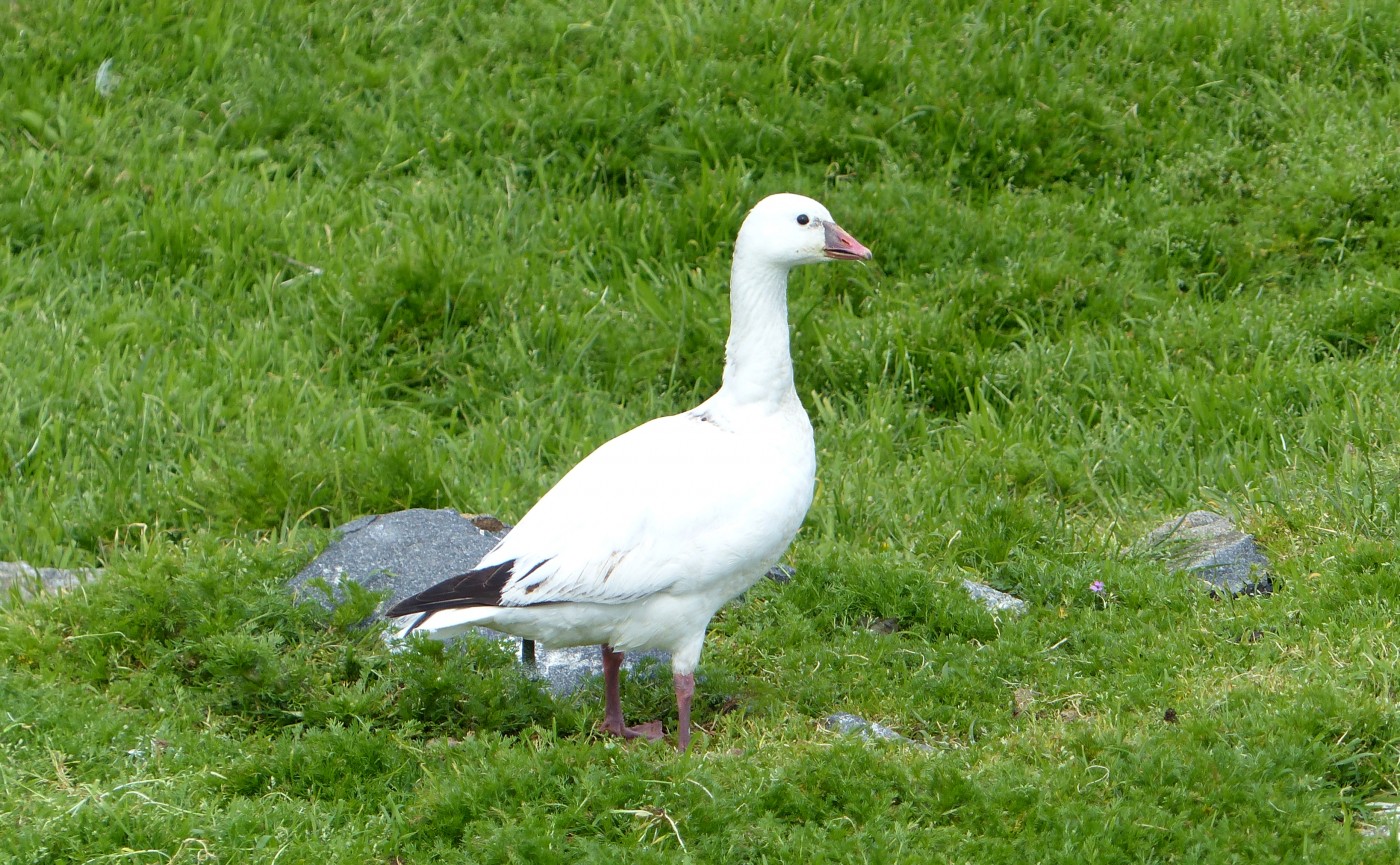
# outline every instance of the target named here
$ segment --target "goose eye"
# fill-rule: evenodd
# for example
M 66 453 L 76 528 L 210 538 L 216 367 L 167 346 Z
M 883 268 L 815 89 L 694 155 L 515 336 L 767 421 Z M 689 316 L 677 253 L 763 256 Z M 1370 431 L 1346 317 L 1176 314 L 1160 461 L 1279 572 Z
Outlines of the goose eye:
M 797 216 L 796 220 L 799 225 L 807 225 L 810 220 L 807 214 L 802 214 Z

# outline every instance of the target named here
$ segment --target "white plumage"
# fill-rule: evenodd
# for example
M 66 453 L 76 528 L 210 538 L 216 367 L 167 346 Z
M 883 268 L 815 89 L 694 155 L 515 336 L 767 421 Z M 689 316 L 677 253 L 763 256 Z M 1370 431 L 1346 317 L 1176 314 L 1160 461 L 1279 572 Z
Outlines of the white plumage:
M 652 420 L 602 445 L 566 474 L 471 572 L 445 581 L 397 605 L 389 615 L 429 614 L 414 625 L 444 639 L 478 624 L 558 647 L 597 643 L 602 645 L 607 696 L 604 729 L 618 735 L 660 737 L 660 724 L 625 727 L 617 694 L 622 651 L 659 648 L 671 652 L 680 719 L 679 747 L 688 747 L 693 679 L 708 622 L 723 604 L 742 593 L 779 560 L 798 530 L 812 499 L 816 471 L 812 429 L 794 388 L 787 327 L 786 282 L 792 266 L 830 259 L 869 259 L 870 252 L 835 223 L 822 205 L 801 195 L 781 194 L 767 197 L 750 211 L 737 238 L 731 275 L 732 321 L 722 388 L 692 411 Z

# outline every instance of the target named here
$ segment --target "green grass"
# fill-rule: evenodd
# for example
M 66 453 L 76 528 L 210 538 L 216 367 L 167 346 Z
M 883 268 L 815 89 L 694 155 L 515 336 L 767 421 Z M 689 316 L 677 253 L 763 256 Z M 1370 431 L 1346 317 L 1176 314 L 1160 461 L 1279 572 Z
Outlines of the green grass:
M 1010 3 L 712 3 L 176 2 L 10 4 L 0 20 L 0 560 L 109 568 L 109 579 L 67 597 L 0 609 L 0 863 L 139 862 L 1394 862 L 1396 843 L 1363 836 L 1368 802 L 1400 796 L 1400 654 L 1395 643 L 1400 497 L 1400 5 L 1375 2 Z M 280 585 L 339 524 L 364 513 L 444 505 L 516 518 L 573 462 L 612 434 L 702 399 L 719 384 L 729 247 L 745 208 L 779 189 L 813 194 L 877 254 L 874 264 L 802 270 L 790 289 L 799 388 L 817 427 L 820 486 L 785 588 L 764 584 L 717 618 L 707 645 L 694 751 L 611 743 L 594 733 L 600 693 L 551 699 L 489 645 L 388 655 L 351 608 L 334 617 L 290 606 Z M 1197 506 L 1225 511 L 1258 536 L 1278 565 L 1274 597 L 1212 602 L 1198 583 L 1119 552 L 1158 522 Z M 935 747 L 927 752 L 843 740 L 817 726 L 832 711 L 854 711 Z M 1031 604 L 1025 616 L 995 621 L 958 587 L 965 576 L 1017 593 Z M 624 688 L 629 713 L 674 713 L 665 681 Z M 93 78 L 108 57 L 122 81 L 104 98 Z M 869 617 L 899 619 L 888 637 L 861 627 Z

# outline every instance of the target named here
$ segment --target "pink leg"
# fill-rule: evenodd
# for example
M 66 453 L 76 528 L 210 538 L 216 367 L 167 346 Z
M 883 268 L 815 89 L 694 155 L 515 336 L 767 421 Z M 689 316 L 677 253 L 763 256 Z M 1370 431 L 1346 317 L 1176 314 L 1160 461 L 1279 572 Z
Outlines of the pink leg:
M 605 688 L 605 713 L 602 729 L 608 733 L 630 739 L 641 737 L 650 740 L 660 739 L 663 735 L 662 724 L 658 721 L 633 727 L 627 727 L 624 722 L 620 701 L 619 675 L 624 653 L 614 651 L 607 645 L 601 646 Z
M 687 750 L 690 742 L 691 734 L 691 727 L 690 720 L 692 699 L 694 694 L 694 674 L 675 674 L 674 683 L 678 708 L 678 749 L 682 752 Z

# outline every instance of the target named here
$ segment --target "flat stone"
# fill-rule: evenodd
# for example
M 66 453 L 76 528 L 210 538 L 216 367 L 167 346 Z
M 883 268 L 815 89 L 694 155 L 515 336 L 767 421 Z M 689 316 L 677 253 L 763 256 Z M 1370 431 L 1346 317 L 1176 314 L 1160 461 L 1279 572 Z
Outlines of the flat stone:
M 1027 604 L 1024 600 L 981 583 L 970 580 L 963 579 L 963 588 L 975 599 L 980 601 L 993 613 L 1006 612 L 1016 614 L 1024 613 L 1027 608 Z
M 1140 545 L 1146 554 L 1164 561 L 1170 569 L 1191 572 L 1212 585 L 1214 591 L 1232 595 L 1270 595 L 1273 589 L 1269 560 L 1259 549 L 1253 536 L 1238 530 L 1229 518 L 1207 511 L 1193 511 L 1183 516 L 1166 522 L 1149 532 Z
M 824 719 L 822 725 L 825 729 L 845 735 L 858 737 L 871 741 L 886 741 L 910 745 L 921 750 L 933 750 L 930 745 L 912 740 L 887 727 L 876 722 L 869 721 L 854 714 L 841 712 L 833 714 Z
M 40 594 L 52 594 L 67 591 L 83 583 L 101 576 L 103 569 L 62 569 L 41 567 L 37 568 L 25 562 L 0 562 L 0 602 L 17 595 L 20 601 L 28 600 Z

